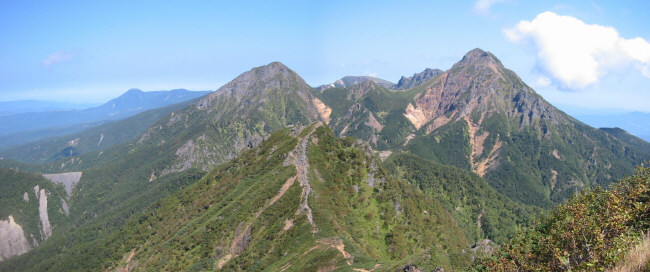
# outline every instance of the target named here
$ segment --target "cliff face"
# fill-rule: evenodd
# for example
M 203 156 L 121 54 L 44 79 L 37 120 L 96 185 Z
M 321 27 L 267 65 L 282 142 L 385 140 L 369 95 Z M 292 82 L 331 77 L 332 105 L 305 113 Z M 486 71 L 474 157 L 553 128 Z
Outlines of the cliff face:
M 24 232 L 21 226 L 15 223 L 13 216 L 9 215 L 7 220 L 0 220 L 0 241 L 3 243 L 0 243 L 0 261 L 8 258 L 13 256 L 22 254 L 28 251 L 31 247 L 25 236 Z

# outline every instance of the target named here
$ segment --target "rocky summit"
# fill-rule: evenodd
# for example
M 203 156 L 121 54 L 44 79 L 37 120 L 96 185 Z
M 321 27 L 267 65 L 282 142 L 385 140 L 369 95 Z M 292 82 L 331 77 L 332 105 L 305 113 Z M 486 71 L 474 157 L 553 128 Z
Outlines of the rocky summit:
M 409 77 L 401 77 L 397 84 L 393 85 L 390 89 L 403 90 L 408 89 L 419 86 L 433 78 L 443 73 L 443 71 L 439 69 L 426 68 L 423 72 L 413 74 L 413 76 Z

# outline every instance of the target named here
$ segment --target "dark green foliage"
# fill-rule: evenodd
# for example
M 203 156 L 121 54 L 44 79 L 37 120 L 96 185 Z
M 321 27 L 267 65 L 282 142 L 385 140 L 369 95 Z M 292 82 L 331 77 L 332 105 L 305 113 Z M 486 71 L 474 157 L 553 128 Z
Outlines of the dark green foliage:
M 0 262 L 0 271 L 92 271 L 101 270 L 102 264 L 109 258 L 116 256 L 117 248 L 110 247 L 114 242 L 123 241 L 122 237 L 114 235 L 124 228 L 126 222 L 141 211 L 159 199 L 167 196 L 175 192 L 179 189 L 190 185 L 202 177 L 204 173 L 193 168 L 185 172 L 172 174 L 158 179 L 153 183 L 133 191 L 119 191 L 119 194 L 131 196 L 121 203 L 117 203 L 109 210 L 96 216 L 77 210 L 71 210 L 71 216 L 57 227 L 50 238 L 38 247 L 22 255 Z M 52 212 L 49 219 L 53 221 Z
M 613 128 L 599 128 L 608 134 L 613 136 L 627 144 L 641 153 L 645 153 L 645 155 L 650 155 L 650 143 L 629 133 L 626 131 L 617 127 Z
M 390 176 L 380 167 L 369 161 L 369 156 L 365 154 L 363 145 L 358 146 L 358 140 L 349 138 L 335 139 L 327 129 L 319 128 L 316 133 L 319 140 L 317 145 L 311 145 L 310 162 L 318 170 L 317 179 L 313 186 L 318 189 L 319 196 L 315 205 L 327 209 L 315 209 L 315 218 L 321 218 L 319 226 L 332 224 L 333 231 L 343 229 L 350 235 L 349 239 L 354 240 L 353 244 L 358 246 L 358 252 L 367 252 L 368 257 L 380 260 L 390 257 L 397 260 L 416 254 L 429 245 L 443 245 L 443 248 L 433 249 L 425 254 L 431 260 L 419 259 L 418 266 L 427 269 L 439 267 L 463 266 L 470 256 L 462 251 L 467 249 L 468 242 L 452 217 L 435 198 L 427 195 L 401 179 Z M 374 180 L 374 187 L 370 187 L 368 177 Z M 328 212 L 320 216 L 316 215 L 319 211 Z M 420 250 L 413 250 L 415 244 Z
M 455 122 L 451 122 L 439 128 L 433 132 L 427 135 L 418 136 L 409 142 L 405 149 L 412 153 L 438 163 L 442 163 L 455 166 L 467 170 L 471 169 L 471 164 L 469 158 L 471 152 L 471 148 L 467 131 L 467 124 L 463 119 Z
M 613 185 L 609 191 L 598 188 L 585 191 L 569 199 L 567 203 L 555 208 L 542 217 L 530 228 L 520 233 L 498 251 L 496 255 L 481 260 L 473 267 L 476 271 L 601 271 L 615 264 L 624 257 L 624 253 L 639 240 L 640 234 L 650 228 L 650 168 L 638 168 L 635 175 L 623 179 Z
M 509 127 L 516 122 L 501 114 L 493 114 L 484 119 L 482 130 L 491 132 L 484 145 L 484 150 L 490 150 L 496 141 L 501 142 L 498 165 L 484 177 L 495 189 L 521 202 L 547 208 L 556 203 L 564 201 L 573 194 L 585 188 L 598 185 L 606 186 L 612 181 L 632 172 L 635 165 L 648 158 L 641 149 L 633 148 L 614 137 L 575 121 L 564 124 L 555 124 L 550 121 L 540 120 L 537 126 Z
M 414 155 L 401 153 L 393 155 L 384 162 L 386 169 L 395 175 L 416 185 L 423 191 L 439 201 L 451 214 L 463 229 L 470 242 L 475 242 L 481 239 L 489 239 L 500 244 L 505 242 L 522 226 L 526 225 L 539 210 L 516 202 L 496 191 L 477 175 L 470 171 L 435 163 Z
M 274 134 L 258 147 L 244 152 L 230 162 L 216 168 L 200 181 L 157 203 L 145 213 L 134 215 L 123 229 L 100 241 L 100 247 L 110 252 L 105 268 L 125 267 L 124 257 L 135 248 L 136 270 L 189 270 L 214 269 L 225 256 L 230 253 L 233 237 L 250 229 L 248 243 L 240 252 L 225 263 L 223 269 L 230 271 L 276 271 L 286 267 L 288 271 L 312 271 L 328 267 L 349 271 L 353 267 L 371 268 L 380 263 L 385 271 L 396 268 L 409 261 L 428 269 L 466 265 L 472 256 L 467 251 L 467 241 L 451 215 L 435 200 L 408 183 L 387 175 L 367 153 L 367 149 L 353 138 L 337 139 L 328 128 L 321 127 L 311 134 L 300 133 L 310 141 L 307 151 L 310 165 L 309 178 L 312 189 L 308 204 L 312 209 L 315 228 L 309 223 L 305 214 L 296 212 L 301 204 L 302 189 L 297 179 L 278 199 L 280 188 L 297 173 L 295 166 L 285 164 L 289 151 L 297 147 L 298 139 L 287 135 L 289 128 Z M 345 245 L 344 250 L 355 257 L 348 260 L 333 246 L 341 242 Z M 370 187 L 366 180 L 369 174 L 374 176 L 374 187 Z M 284 229 L 287 219 L 293 222 L 292 228 Z

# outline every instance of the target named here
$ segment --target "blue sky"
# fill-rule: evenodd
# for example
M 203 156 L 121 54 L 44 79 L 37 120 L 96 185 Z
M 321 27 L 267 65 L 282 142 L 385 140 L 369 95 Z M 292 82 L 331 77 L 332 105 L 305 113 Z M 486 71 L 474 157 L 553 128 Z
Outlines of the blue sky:
M 650 1 L 519 1 L 480 0 L 474 1 L 185 1 L 170 2 L 138 1 L 69 1 L 0 1 L 0 101 L 27 99 L 100 103 L 117 96 L 132 87 L 148 91 L 181 88 L 197 90 L 215 90 L 245 70 L 279 60 L 296 71 L 312 86 L 328 83 L 347 75 L 371 75 L 395 82 L 403 75 L 410 75 L 427 67 L 447 70 L 468 51 L 477 47 L 491 52 L 549 101 L 569 113 L 636 111 L 650 112 Z

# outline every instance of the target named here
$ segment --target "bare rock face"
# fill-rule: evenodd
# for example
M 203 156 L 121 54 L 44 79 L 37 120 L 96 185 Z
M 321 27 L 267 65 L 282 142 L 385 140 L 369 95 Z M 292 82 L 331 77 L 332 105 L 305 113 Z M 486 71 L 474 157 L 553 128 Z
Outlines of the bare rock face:
M 567 118 L 538 95 L 529 87 L 523 83 L 515 73 L 503 67 L 502 63 L 491 53 L 478 49 L 474 49 L 466 54 L 461 61 L 457 63 L 449 70 L 443 73 L 436 79 L 427 83 L 426 92 L 414 96 L 415 105 L 410 105 L 405 110 L 404 116 L 408 118 L 418 130 L 426 125 L 426 131 L 430 132 L 452 120 L 469 116 L 476 110 L 480 116 L 479 127 L 485 116 L 497 111 L 504 113 L 509 117 L 520 117 L 521 125 L 531 124 L 537 119 L 545 119 L 558 120 Z
M 61 198 L 62 206 L 62 208 L 65 214 L 69 216 L 70 213 L 69 206 L 65 200 Z
M 52 232 L 52 228 L 50 224 L 47 209 L 48 202 L 47 201 L 47 194 L 45 190 L 46 189 L 40 189 L 40 195 L 38 199 L 39 201 L 39 217 L 41 221 L 42 229 L 42 235 L 45 240 L 49 238 L 51 236 Z
M 76 185 L 80 180 L 83 172 L 67 172 L 69 173 L 49 174 L 44 174 L 43 177 L 51 181 L 56 184 L 62 184 L 66 191 L 68 198 L 71 196 L 72 192 Z
M 484 240 L 477 241 L 475 245 L 472 246 L 471 251 L 473 251 L 474 255 L 476 256 L 480 256 L 489 255 L 493 254 L 498 247 L 495 243 L 488 239 L 482 239 Z
M 314 106 L 317 108 L 320 119 L 326 123 L 329 123 L 331 119 L 330 118 L 331 112 L 332 114 L 332 109 L 326 105 L 320 100 L 318 98 L 314 98 L 313 101 Z
M 9 215 L 7 220 L 0 220 L 0 241 L 3 241 L 0 244 L 0 262 L 11 257 L 22 254 L 26 252 L 31 248 L 29 243 L 24 234 L 22 227 L 15 222 L 13 217 Z

